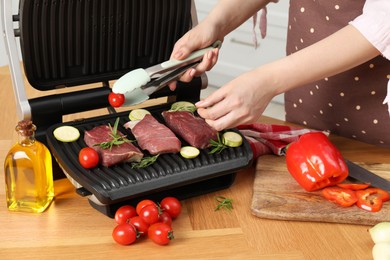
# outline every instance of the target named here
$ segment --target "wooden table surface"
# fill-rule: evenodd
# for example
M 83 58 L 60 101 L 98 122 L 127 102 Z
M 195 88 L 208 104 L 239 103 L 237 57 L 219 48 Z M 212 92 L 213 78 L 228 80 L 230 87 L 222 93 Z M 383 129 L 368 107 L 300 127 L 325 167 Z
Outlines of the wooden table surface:
M 261 170 L 263 162 L 275 156 L 262 156 L 251 168 L 238 172 L 236 180 L 230 188 L 182 201 L 183 207 L 182 215 L 173 222 L 175 238 L 168 246 L 158 246 L 148 239 L 143 239 L 130 246 L 120 246 L 113 241 L 111 234 L 115 225 L 114 221 L 91 207 L 86 199 L 76 194 L 74 188 L 67 179 L 55 180 L 55 200 L 48 210 L 41 214 L 14 213 L 7 210 L 5 198 L 4 175 L 0 183 L 0 259 L 72 259 L 120 259 L 125 257 L 129 259 L 336 259 L 371 259 L 373 243 L 367 230 L 369 226 L 261 219 L 252 215 L 250 208 L 251 204 L 255 172 Z M 10 146 L 16 142 L 17 138 L 14 128 L 17 122 L 14 99 L 8 67 L 0 67 L 0 109 L 1 113 L 0 128 L 0 157 L 2 164 Z M 390 163 L 390 151 L 343 138 L 331 136 L 332 141 L 339 147 L 345 158 L 358 162 L 377 163 Z M 214 195 L 220 195 L 233 199 L 234 211 L 214 211 L 215 204 Z M 38 96 L 42 94 L 28 86 L 27 92 L 29 97 Z M 260 121 L 267 123 L 286 124 L 273 119 L 264 117 Z M 283 164 L 285 159 L 280 156 L 278 163 Z M 94 113 L 104 113 L 102 110 Z

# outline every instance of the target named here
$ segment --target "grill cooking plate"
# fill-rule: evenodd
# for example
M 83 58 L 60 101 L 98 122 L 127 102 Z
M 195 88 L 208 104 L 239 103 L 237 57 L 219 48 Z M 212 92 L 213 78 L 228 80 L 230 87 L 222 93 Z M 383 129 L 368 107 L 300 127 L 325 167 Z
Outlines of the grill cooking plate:
M 235 148 L 228 148 L 217 154 L 209 154 L 210 149 L 202 149 L 200 155 L 193 159 L 185 159 L 179 154 L 161 154 L 155 163 L 145 168 L 137 169 L 132 169 L 131 163 L 122 163 L 110 167 L 98 166 L 92 169 L 85 169 L 78 163 L 78 154 L 80 149 L 87 146 L 84 141 L 84 131 L 100 125 L 109 124 L 114 125 L 116 118 L 120 118 L 118 130 L 127 135 L 128 139 L 135 140 L 130 130 L 123 128 L 124 124 L 129 121 L 128 117 L 129 111 L 82 120 L 54 125 L 47 130 L 48 144 L 55 158 L 64 171 L 66 175 L 76 187 L 78 193 L 89 198 L 90 205 L 108 216 L 113 217 L 117 208 L 127 203 L 134 203 L 144 198 L 159 199 L 163 196 L 169 195 L 183 199 L 221 189 L 229 187 L 234 180 L 237 171 L 249 166 L 252 161 L 252 151 L 249 144 L 245 139 L 242 146 Z M 69 143 L 58 142 L 53 135 L 53 130 L 60 125 L 70 125 L 79 129 L 81 136 L 77 141 Z M 170 103 L 147 108 L 159 122 L 164 123 L 161 112 L 170 109 Z M 184 140 L 180 139 L 183 146 L 187 144 Z M 150 156 L 147 152 L 143 151 L 146 156 Z

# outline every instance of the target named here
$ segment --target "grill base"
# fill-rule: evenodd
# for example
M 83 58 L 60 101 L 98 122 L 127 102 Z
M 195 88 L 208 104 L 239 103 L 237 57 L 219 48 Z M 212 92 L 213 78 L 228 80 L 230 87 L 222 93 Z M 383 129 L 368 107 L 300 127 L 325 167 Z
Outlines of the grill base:
M 236 177 L 236 173 L 232 173 L 211 179 L 175 188 L 169 190 L 143 196 L 118 203 L 112 204 L 103 204 L 97 201 L 95 197 L 90 197 L 88 200 L 90 205 L 97 210 L 110 218 L 114 218 L 117 209 L 124 205 L 131 205 L 135 206 L 138 202 L 144 199 L 150 199 L 156 201 L 161 201 L 164 197 L 171 196 L 178 198 L 180 200 L 188 199 L 189 198 L 198 196 L 209 193 L 228 188 L 232 185 Z

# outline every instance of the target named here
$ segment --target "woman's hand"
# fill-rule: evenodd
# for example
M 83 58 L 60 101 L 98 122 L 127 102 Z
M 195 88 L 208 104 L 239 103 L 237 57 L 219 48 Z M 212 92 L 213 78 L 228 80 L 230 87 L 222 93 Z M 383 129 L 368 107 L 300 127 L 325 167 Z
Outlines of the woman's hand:
M 189 54 L 196 50 L 208 47 L 214 43 L 218 39 L 219 36 L 210 24 L 204 21 L 189 31 L 181 38 L 177 41 L 171 54 L 171 58 L 181 60 L 189 56 Z M 189 69 L 181 76 L 179 80 L 185 82 L 190 82 L 195 76 L 199 76 L 206 71 L 210 70 L 216 63 L 218 59 L 218 55 L 219 49 L 215 48 L 204 55 L 203 59 L 196 67 Z M 176 88 L 176 81 L 169 84 L 170 89 L 173 90 Z
M 235 127 L 240 124 L 250 123 L 257 121 L 273 97 L 277 94 L 272 83 L 264 72 L 261 72 L 261 68 L 246 73 L 236 78 L 219 89 L 203 100 L 196 103 L 199 115 L 205 119 L 208 124 L 218 131 L 229 128 Z

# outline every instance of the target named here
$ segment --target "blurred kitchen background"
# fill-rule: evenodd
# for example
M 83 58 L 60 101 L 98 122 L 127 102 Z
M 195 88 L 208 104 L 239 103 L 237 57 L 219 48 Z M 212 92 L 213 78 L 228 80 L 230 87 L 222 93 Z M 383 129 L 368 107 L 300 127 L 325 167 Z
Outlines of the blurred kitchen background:
M 209 81 L 209 86 L 202 93 L 203 98 L 213 91 L 244 72 L 266 63 L 285 56 L 285 47 L 287 31 L 288 11 L 288 0 L 281 0 L 276 4 L 272 3 L 268 5 L 268 17 L 267 38 L 261 39 L 258 25 L 255 29 L 259 44 L 258 48 L 256 49 L 253 42 L 253 28 L 252 19 L 250 19 L 225 38 L 217 65 L 207 74 Z M 284 120 L 283 95 L 279 95 L 273 99 L 264 113 L 264 115 L 279 119 Z M 199 21 L 203 19 L 217 2 L 219 0 L 194 0 L 196 7 Z M 0 41 L 0 66 L 4 66 L 8 64 L 8 59 L 4 45 L 3 38 Z M 13 4 L 14 13 L 17 13 L 18 0 L 11 0 Z M 3 32 L 2 25 L 0 22 L 0 31 Z

